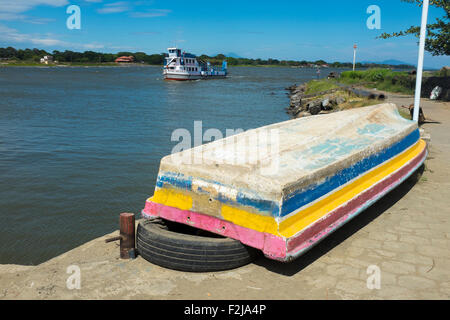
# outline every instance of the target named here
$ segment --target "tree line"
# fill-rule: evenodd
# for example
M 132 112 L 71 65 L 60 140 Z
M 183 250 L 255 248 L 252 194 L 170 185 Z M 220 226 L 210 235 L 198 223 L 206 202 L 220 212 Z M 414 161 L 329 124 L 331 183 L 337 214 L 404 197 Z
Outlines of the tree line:
M 167 57 L 167 53 L 153 54 L 147 54 L 143 52 L 120 52 L 113 54 L 90 51 L 78 52 L 68 50 L 62 51 L 55 50 L 51 52 L 34 48 L 35 49 L 16 49 L 11 46 L 6 48 L 0 48 L 0 59 L 5 60 L 14 60 L 39 62 L 42 57 L 46 55 L 53 55 L 53 60 L 59 63 L 113 63 L 115 59 L 121 56 L 133 56 L 135 62 L 153 65 L 163 65 L 165 57 Z M 213 65 L 221 65 L 223 60 L 227 60 L 228 65 L 232 66 L 243 65 L 266 66 L 282 66 L 297 67 L 320 66 L 326 65 L 336 68 L 351 68 L 353 63 L 346 63 L 338 62 L 328 63 L 324 60 L 310 61 L 281 60 L 269 58 L 270 59 L 260 59 L 227 57 L 221 53 L 215 56 L 210 56 L 203 54 L 197 57 L 201 61 L 208 61 Z M 356 68 L 385 67 L 393 67 L 390 65 L 386 65 L 363 63 L 357 63 Z M 412 68 L 408 65 L 402 65 L 394 67 L 398 68 Z
M 114 54 L 110 53 L 105 53 L 90 51 L 79 52 L 67 50 L 63 51 L 55 50 L 51 52 L 34 48 L 35 49 L 16 49 L 12 47 L 8 47 L 6 48 L 0 48 L 0 59 L 27 61 L 39 62 L 42 57 L 46 55 L 51 55 L 55 61 L 63 63 L 110 63 L 114 62 L 116 58 L 123 56 L 133 56 L 136 62 L 137 62 L 155 65 L 162 65 L 166 54 L 163 53 L 159 54 L 151 54 L 149 55 L 143 52 L 119 52 Z

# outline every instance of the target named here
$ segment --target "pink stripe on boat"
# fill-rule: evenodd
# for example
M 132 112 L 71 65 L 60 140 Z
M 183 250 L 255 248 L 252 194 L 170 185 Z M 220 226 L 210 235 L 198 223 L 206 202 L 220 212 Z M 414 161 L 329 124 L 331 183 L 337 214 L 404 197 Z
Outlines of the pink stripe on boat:
M 282 260 L 286 257 L 286 240 L 282 238 L 268 233 L 264 233 L 236 225 L 230 222 L 222 220 L 218 218 L 187 210 L 183 210 L 147 201 L 144 209 L 142 212 L 143 217 L 158 216 L 168 220 L 185 224 L 241 241 L 244 244 L 254 248 L 262 250 L 266 256 L 273 259 Z

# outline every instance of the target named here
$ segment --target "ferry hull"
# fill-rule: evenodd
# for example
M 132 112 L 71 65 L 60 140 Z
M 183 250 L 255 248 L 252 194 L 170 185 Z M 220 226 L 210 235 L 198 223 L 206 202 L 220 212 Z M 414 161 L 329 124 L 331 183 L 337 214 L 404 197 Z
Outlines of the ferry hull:
M 201 165 L 190 164 L 173 166 L 170 156 L 162 159 L 154 196 L 148 199 L 142 213 L 143 217 L 159 216 L 165 219 L 182 223 L 238 240 L 247 245 L 261 250 L 269 258 L 281 261 L 289 261 L 299 257 L 333 232 L 359 214 L 404 181 L 422 165 L 427 155 L 426 143 L 421 140 L 416 123 L 400 117 L 395 105 L 386 104 L 341 112 L 335 114 L 298 119 L 266 127 L 280 130 L 280 147 L 277 154 L 280 169 L 269 177 L 255 170 L 257 166 L 239 165 L 225 166 L 221 164 Z M 210 155 L 212 149 L 221 150 L 228 140 L 205 145 L 203 149 L 192 149 L 194 153 L 203 152 Z M 309 135 L 311 130 L 316 130 L 315 135 Z
M 184 81 L 197 80 L 202 79 L 206 80 L 211 79 L 222 79 L 226 78 L 226 75 L 201 75 L 183 74 L 164 74 L 164 79 L 167 80 Z
M 164 79 L 166 80 L 185 81 L 194 80 L 198 80 L 202 78 L 201 75 L 183 74 L 164 74 Z

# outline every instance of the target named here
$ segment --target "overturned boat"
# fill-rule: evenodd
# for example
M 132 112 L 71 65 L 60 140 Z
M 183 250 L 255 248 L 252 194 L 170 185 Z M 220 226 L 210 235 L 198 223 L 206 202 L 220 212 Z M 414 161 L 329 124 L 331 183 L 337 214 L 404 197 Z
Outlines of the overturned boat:
M 147 201 L 142 213 L 144 218 L 158 217 L 238 240 L 247 246 L 261 250 L 269 258 L 281 261 L 290 261 L 300 256 L 334 231 L 363 211 L 405 180 L 423 164 L 427 155 L 426 143 L 421 140 L 417 124 L 400 116 L 395 104 L 381 104 L 362 108 L 292 120 L 255 129 L 164 157 L 161 162 L 154 193 Z

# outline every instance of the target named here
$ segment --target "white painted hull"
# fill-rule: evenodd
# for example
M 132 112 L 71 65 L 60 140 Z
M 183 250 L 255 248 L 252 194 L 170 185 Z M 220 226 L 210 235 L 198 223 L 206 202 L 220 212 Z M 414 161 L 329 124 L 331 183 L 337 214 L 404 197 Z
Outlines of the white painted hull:
M 190 80 L 207 79 L 211 79 L 224 78 L 226 77 L 226 73 L 222 72 L 217 72 L 214 74 L 208 74 L 204 73 L 200 74 L 194 74 L 175 72 L 164 72 L 164 79 L 167 80 L 172 80 L 185 81 Z
M 178 73 L 180 72 L 165 72 L 164 75 L 164 79 L 167 80 L 176 80 L 180 81 L 187 80 L 197 80 L 202 78 L 200 74 Z

